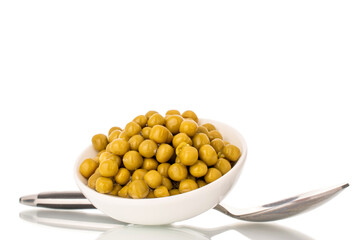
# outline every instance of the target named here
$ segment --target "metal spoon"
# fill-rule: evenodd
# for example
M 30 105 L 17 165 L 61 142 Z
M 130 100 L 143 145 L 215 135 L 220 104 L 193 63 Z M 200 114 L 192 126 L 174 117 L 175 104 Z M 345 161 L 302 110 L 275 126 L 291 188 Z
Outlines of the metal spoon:
M 256 207 L 244 209 L 238 209 L 220 204 L 216 205 L 214 209 L 234 218 L 246 221 L 259 222 L 273 221 L 291 217 L 315 208 L 326 202 L 350 185 L 348 183 L 316 190 L 301 194 L 275 202 Z M 94 208 L 94 206 L 86 199 L 82 193 L 78 192 L 51 192 L 49 193 L 42 193 L 35 195 L 24 196 L 19 199 L 20 203 L 31 206 L 43 207 L 61 209 L 81 209 Z

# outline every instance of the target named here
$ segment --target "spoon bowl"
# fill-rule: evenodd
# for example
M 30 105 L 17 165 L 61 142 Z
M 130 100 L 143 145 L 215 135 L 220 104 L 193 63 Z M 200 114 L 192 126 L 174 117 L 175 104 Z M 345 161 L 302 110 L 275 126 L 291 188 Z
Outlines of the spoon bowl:
M 239 147 L 242 154 L 240 158 L 230 171 L 217 180 L 198 189 L 185 193 L 168 197 L 147 199 L 135 199 L 123 198 L 99 193 L 87 186 L 87 181 L 79 172 L 79 166 L 84 159 L 96 156 L 97 153 L 91 145 L 82 152 L 75 163 L 74 172 L 75 181 L 80 190 L 84 195 L 94 206 L 105 214 L 120 221 L 129 223 L 147 225 L 156 225 L 167 224 L 188 219 L 198 215 L 214 207 L 223 200 L 234 185 L 240 175 L 246 159 L 247 151 L 246 142 L 240 133 L 234 128 L 226 124 L 214 120 L 204 119 L 200 119 L 199 124 L 210 123 L 214 124 L 221 133 L 224 139 Z

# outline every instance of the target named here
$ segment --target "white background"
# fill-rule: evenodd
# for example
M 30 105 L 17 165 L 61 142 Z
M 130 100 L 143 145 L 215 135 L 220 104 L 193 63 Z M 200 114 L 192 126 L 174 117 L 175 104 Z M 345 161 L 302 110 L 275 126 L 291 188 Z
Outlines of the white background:
M 104 133 L 114 125 L 123 126 L 135 116 L 154 109 L 164 114 L 168 109 L 193 110 L 201 117 L 219 120 L 236 127 L 246 138 L 249 150 L 247 162 L 242 175 L 224 202 L 241 207 L 258 205 L 317 188 L 349 181 L 350 187 L 330 202 L 316 210 L 275 224 L 251 225 L 240 223 L 239 228 L 252 229 L 252 237 L 234 230 L 225 231 L 212 239 L 283 239 L 294 230 L 300 233 L 296 239 L 360 239 L 357 229 L 359 212 L 360 110 L 360 70 L 360 7 L 358 1 L 91 1 L 14 1 L 1 0 L 0 6 L 0 86 L 1 122 L 0 126 L 1 166 L 1 227 L 3 236 L 19 239 L 30 236 L 40 239 L 62 239 L 67 238 L 88 239 L 110 239 L 100 232 L 59 228 L 30 223 L 19 218 L 19 214 L 32 208 L 18 204 L 18 198 L 23 195 L 54 190 L 76 190 L 72 172 L 75 159 L 96 133 Z M 211 228 L 239 222 L 211 210 L 202 215 L 178 224 Z M 149 239 L 160 238 L 139 227 L 134 234 L 146 234 Z M 157 233 L 167 232 L 165 228 Z

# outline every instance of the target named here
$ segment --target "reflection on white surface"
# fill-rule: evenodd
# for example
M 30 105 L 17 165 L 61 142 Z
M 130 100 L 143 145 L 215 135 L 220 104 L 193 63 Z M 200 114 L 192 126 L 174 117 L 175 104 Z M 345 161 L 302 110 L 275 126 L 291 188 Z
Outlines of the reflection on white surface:
M 64 228 L 79 229 L 84 230 L 105 231 L 121 226 L 125 226 L 128 224 L 116 220 L 109 217 L 103 214 L 99 213 L 90 213 L 73 211 L 51 210 L 35 209 L 37 210 L 31 210 L 20 212 L 19 216 L 23 219 L 30 222 L 46 225 Z
M 20 213 L 20 217 L 25 220 L 31 222 L 46 225 L 64 228 L 103 231 L 98 238 L 102 240 L 125 239 L 144 239 L 144 237 L 155 236 L 157 240 L 168 239 L 186 239 L 201 240 L 210 239 L 214 236 L 218 235 L 230 230 L 236 231 L 247 238 L 254 240 L 286 240 L 290 239 L 295 240 L 310 240 L 313 239 L 301 233 L 285 227 L 274 224 L 241 223 L 222 226 L 215 228 L 200 228 L 186 225 L 180 226 L 171 225 L 153 226 L 134 225 L 121 222 L 115 220 L 102 214 L 89 213 L 74 211 L 65 211 L 36 209 L 34 210 L 24 211 Z

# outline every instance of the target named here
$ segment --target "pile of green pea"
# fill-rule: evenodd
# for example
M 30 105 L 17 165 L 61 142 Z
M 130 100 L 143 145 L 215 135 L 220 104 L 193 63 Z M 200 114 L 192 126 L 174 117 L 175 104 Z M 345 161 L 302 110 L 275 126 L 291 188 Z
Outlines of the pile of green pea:
M 143 115 L 137 116 L 122 129 L 118 127 L 112 127 L 107 134 L 95 134 L 92 139 L 92 145 L 98 152 L 97 157 L 84 159 L 79 168 L 81 175 L 87 179 L 88 186 L 100 193 L 134 199 L 164 197 L 188 192 L 204 186 L 216 180 L 228 172 L 240 157 L 241 153 L 238 147 L 224 140 L 221 134 L 212 123 L 199 124 L 197 115 L 191 109 L 181 113 L 176 110 L 168 110 L 164 116 L 155 111 L 150 111 Z

